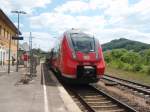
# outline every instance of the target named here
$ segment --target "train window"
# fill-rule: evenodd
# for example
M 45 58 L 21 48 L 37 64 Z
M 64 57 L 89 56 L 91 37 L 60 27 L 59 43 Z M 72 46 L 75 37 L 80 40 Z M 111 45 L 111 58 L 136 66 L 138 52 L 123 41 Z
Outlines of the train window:
M 59 47 L 57 43 L 53 51 L 53 57 L 56 58 L 58 57 L 58 47 Z
M 95 42 L 94 38 L 87 36 L 89 35 L 81 34 L 74 34 L 72 35 L 71 36 L 72 45 L 73 45 L 75 51 L 88 52 L 94 52 L 95 50 Z

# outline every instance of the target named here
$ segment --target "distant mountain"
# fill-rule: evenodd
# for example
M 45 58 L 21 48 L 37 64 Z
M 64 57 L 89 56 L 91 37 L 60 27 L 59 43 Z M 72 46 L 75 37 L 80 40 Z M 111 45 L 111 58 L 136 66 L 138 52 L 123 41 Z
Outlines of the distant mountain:
M 148 44 L 140 42 L 127 39 L 123 38 L 119 38 L 121 39 L 116 39 L 102 45 L 103 51 L 115 49 L 118 49 L 123 48 L 128 50 L 132 50 L 136 52 L 141 51 L 146 49 L 150 49 L 150 44 Z

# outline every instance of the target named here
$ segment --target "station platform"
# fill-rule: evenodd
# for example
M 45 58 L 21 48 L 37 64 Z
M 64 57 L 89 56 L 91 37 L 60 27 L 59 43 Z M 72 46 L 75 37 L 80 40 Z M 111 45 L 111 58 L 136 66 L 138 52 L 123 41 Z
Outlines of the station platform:
M 45 64 L 39 64 L 41 65 L 37 66 L 37 76 L 33 78 L 34 79 L 27 84 L 26 84 L 21 83 L 20 80 L 24 77 L 25 71 L 26 73 L 25 69 L 19 69 L 19 72 L 12 72 L 9 74 L 5 74 L 0 76 L 0 112 L 81 112 L 81 111 L 74 101 L 72 99 L 65 90 L 62 86 L 57 80 L 52 72 L 47 70 L 47 68 L 43 65 Z
M 0 65 L 0 75 L 7 73 L 8 73 L 8 65 Z M 10 68 L 10 72 L 14 72 L 16 70 L 16 66 L 14 65 L 13 67 L 11 64 Z

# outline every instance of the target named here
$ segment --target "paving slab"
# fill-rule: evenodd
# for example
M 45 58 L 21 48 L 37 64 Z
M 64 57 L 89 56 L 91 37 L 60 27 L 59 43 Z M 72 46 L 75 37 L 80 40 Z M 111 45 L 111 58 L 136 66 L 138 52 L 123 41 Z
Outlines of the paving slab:
M 37 67 L 37 76 L 33 78 L 34 79 L 28 83 L 30 84 L 23 84 L 19 82 L 25 72 L 26 72 L 25 69 L 20 69 L 18 73 L 17 72 L 13 72 L 9 74 L 2 75 L 0 78 L 0 112 L 80 112 L 80 110 L 70 97 L 65 91 L 61 85 L 53 76 L 52 72 L 48 73 L 50 72 L 47 70 L 44 72 L 45 67 L 40 65 L 40 66 Z M 68 103 L 68 104 L 66 103 L 67 101 Z
M 32 81 L 28 84 L 25 85 L 19 82 L 22 77 L 22 76 L 24 73 L 25 72 L 24 69 L 20 69 L 19 72 L 13 72 L 9 74 L 6 74 L 0 77 L 0 112 L 44 112 L 43 103 L 43 89 L 40 83 L 40 78 L 39 76 Z M 38 72 L 40 72 L 39 70 Z M 38 110 L 37 108 L 38 106 Z

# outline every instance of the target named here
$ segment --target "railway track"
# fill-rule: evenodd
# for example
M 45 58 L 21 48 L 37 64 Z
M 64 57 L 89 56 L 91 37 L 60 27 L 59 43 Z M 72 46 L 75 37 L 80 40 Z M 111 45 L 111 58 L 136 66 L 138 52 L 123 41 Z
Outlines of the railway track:
M 84 111 L 87 112 L 137 112 L 136 110 L 124 103 L 114 98 L 101 90 L 99 90 L 93 86 L 91 85 L 86 85 L 82 86 L 81 85 L 79 86 L 75 85 L 73 86 L 65 86 L 65 87 L 69 92 L 75 101 L 79 103 L 80 101 L 80 105 L 84 106 Z
M 148 97 L 150 97 L 150 86 L 137 83 L 137 82 L 130 81 L 123 79 L 111 76 L 107 75 L 104 75 L 103 79 L 108 81 L 115 82 L 120 85 L 128 88 L 133 90 L 134 92 L 138 92 L 140 94 L 144 95 Z

